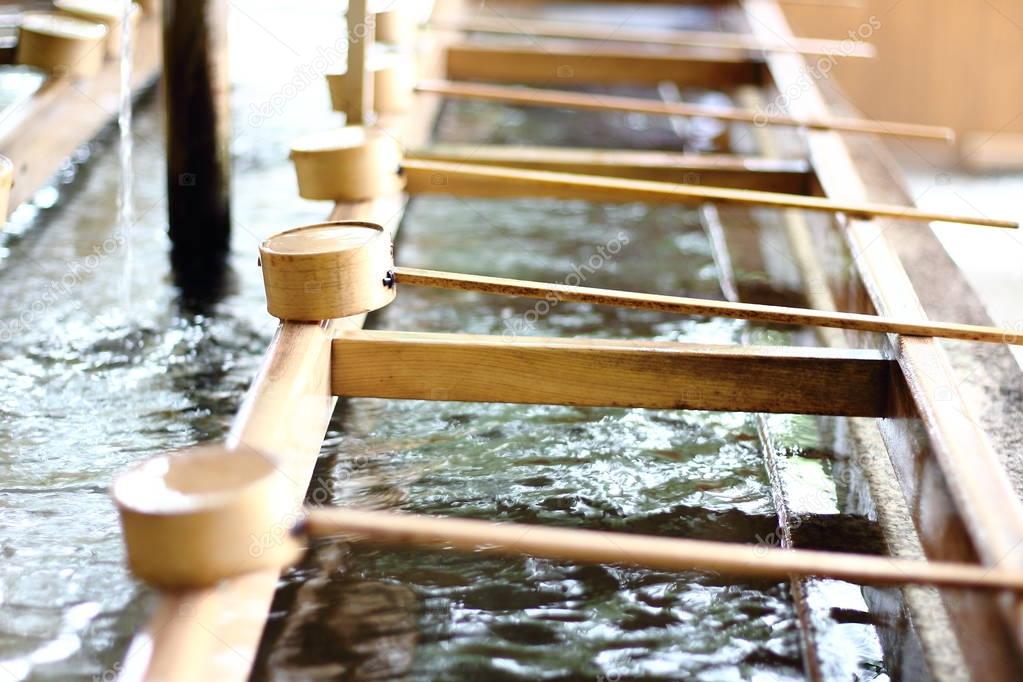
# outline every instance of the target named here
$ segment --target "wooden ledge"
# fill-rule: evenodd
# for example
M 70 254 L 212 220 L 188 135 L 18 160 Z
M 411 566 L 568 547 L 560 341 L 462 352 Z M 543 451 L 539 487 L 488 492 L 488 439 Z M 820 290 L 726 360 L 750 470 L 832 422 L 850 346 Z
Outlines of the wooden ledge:
M 407 152 L 408 159 L 502 166 L 506 167 L 686 184 L 714 186 L 796 194 L 810 194 L 811 171 L 808 163 L 801 160 L 778 160 L 759 157 L 739 157 L 732 155 L 710 155 L 663 151 L 612 150 L 552 147 L 443 144 Z M 417 186 L 410 189 L 412 193 L 430 191 Z M 482 193 L 490 192 L 488 183 L 478 189 Z
M 632 50 L 595 49 L 591 46 L 571 42 L 545 43 L 542 52 L 531 45 L 464 42 L 452 43 L 447 49 L 447 78 L 454 80 L 482 80 L 536 84 L 557 84 L 562 87 L 585 84 L 604 84 L 623 83 L 655 85 L 663 81 L 673 81 L 680 87 L 702 87 L 717 90 L 726 90 L 744 84 L 761 84 L 765 73 L 762 60 L 739 57 L 703 57 L 688 53 L 640 52 Z
M 374 331 L 343 333 L 333 341 L 332 390 L 335 396 L 482 402 L 813 414 L 865 417 L 891 417 L 890 398 L 894 365 L 873 351 L 690 344 L 652 341 L 483 336 L 472 335 Z

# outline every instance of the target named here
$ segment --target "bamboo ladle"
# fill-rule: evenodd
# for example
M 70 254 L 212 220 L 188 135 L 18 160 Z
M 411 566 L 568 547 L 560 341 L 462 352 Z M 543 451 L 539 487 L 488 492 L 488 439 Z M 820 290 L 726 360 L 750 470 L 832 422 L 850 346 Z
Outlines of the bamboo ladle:
M 668 116 L 699 117 L 754 124 L 871 134 L 939 140 L 949 142 L 955 141 L 955 132 L 947 127 L 858 118 L 816 117 L 801 118 L 728 106 L 669 102 L 643 98 L 526 87 L 484 84 L 442 80 L 422 80 L 415 85 L 415 91 L 453 98 L 497 102 L 538 107 L 560 107 L 584 110 L 629 112 Z
M 781 579 L 791 575 L 828 577 L 877 585 L 920 584 L 958 588 L 1023 590 L 1023 573 L 994 567 L 803 550 L 788 550 L 762 545 L 749 545 L 462 519 L 448 519 L 393 512 L 350 509 L 288 509 L 288 488 L 294 485 L 273 459 L 252 449 L 208 446 L 154 458 L 122 474 L 111 489 L 120 514 L 129 567 L 143 581 L 167 591 L 209 587 L 226 579 L 261 570 L 280 570 L 296 562 L 309 538 L 342 536 L 351 541 L 375 542 L 398 547 L 450 548 L 462 551 L 514 556 L 527 555 L 559 561 L 620 564 L 667 571 L 713 571 L 732 575 Z
M 453 17 L 440 16 L 431 19 L 429 25 L 436 29 L 457 31 L 598 41 L 602 43 L 628 43 L 680 47 L 793 53 L 840 58 L 874 58 L 877 50 L 871 44 L 858 40 L 844 40 L 801 38 L 768 43 L 751 34 L 652 28 L 641 28 L 573 22 L 517 18 Z
M 361 201 L 398 191 L 404 181 L 411 191 L 457 193 L 459 185 L 477 190 L 484 186 L 492 196 L 536 196 L 577 199 L 583 194 L 598 201 L 643 201 L 689 203 L 713 203 L 798 209 L 843 214 L 849 217 L 867 219 L 878 217 L 925 222 L 937 221 L 998 228 L 1019 228 L 1018 222 L 977 216 L 957 215 L 928 211 L 913 207 L 874 203 L 838 201 L 814 196 L 545 171 L 405 158 L 396 140 L 384 130 L 352 125 L 307 136 L 293 144 L 291 154 L 296 169 L 300 196 L 316 200 Z
M 469 291 L 490 294 L 596 304 L 676 314 L 733 318 L 771 323 L 832 327 L 850 330 L 1000 343 L 1023 344 L 1023 335 L 993 327 L 928 321 L 891 319 L 878 316 L 776 306 L 728 302 L 612 290 L 408 268 L 394 267 L 391 240 L 378 224 L 342 221 L 301 227 L 275 235 L 261 244 L 260 253 L 269 312 L 280 319 L 312 321 L 345 317 L 380 309 L 395 299 L 397 284 Z

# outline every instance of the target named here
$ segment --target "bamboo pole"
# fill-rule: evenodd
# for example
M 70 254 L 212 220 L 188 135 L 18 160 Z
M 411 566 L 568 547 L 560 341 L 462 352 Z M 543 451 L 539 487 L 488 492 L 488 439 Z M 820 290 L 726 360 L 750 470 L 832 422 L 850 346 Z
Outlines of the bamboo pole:
M 368 68 L 368 60 L 374 44 L 373 18 L 368 9 L 368 0 L 349 0 L 347 15 L 348 45 L 346 78 L 352 95 L 349 110 L 345 112 L 348 124 L 371 124 L 375 118 L 373 105 L 374 99 L 374 82 Z
M 298 530 L 314 537 L 337 536 L 398 546 L 447 547 L 463 551 L 515 556 L 527 555 L 554 560 L 587 563 L 615 563 L 667 571 L 703 570 L 740 576 L 784 579 L 791 575 L 831 577 L 858 583 L 881 585 L 924 584 L 944 587 L 1023 590 L 1023 572 L 965 564 L 929 562 L 833 552 L 782 549 L 771 547 L 588 530 L 558 528 L 468 519 L 439 518 L 392 512 L 345 509 L 312 509 Z
M 816 130 L 827 130 L 940 140 L 950 142 L 955 140 L 955 132 L 947 127 L 854 118 L 799 118 L 727 106 L 666 102 L 642 98 L 525 87 L 471 83 L 446 80 L 423 80 L 416 85 L 417 91 L 456 98 L 503 102 L 536 107 L 562 107 L 585 110 L 635 112 L 655 115 L 701 117 L 755 124 L 806 128 Z
M 706 202 L 791 208 L 844 214 L 850 218 L 869 219 L 879 217 L 926 222 L 937 221 L 979 226 L 1015 229 L 1019 227 L 1018 222 L 975 216 L 963 216 L 926 211 L 913 207 L 861 202 L 843 202 L 820 197 L 714 187 L 698 186 L 540 171 L 414 160 L 406 160 L 402 166 L 411 190 L 413 186 L 421 192 L 450 192 L 455 179 L 488 183 L 493 188 L 495 196 L 527 195 L 566 198 L 579 198 L 580 190 L 595 190 L 599 197 L 595 200 L 616 201 L 676 201 L 694 203 Z
M 997 343 L 1023 344 L 1023 335 L 995 327 L 939 322 L 901 320 L 870 315 L 734 302 L 720 301 L 621 291 L 418 269 L 398 267 L 394 272 L 396 282 L 408 285 L 479 292 L 489 294 L 606 305 L 668 313 L 751 320 L 770 323 L 818 326 L 860 331 Z
M 871 44 L 860 41 L 805 38 L 795 38 L 789 41 L 766 41 L 749 34 L 629 27 L 593 24 L 589 25 L 572 22 L 510 18 L 489 18 L 479 17 L 467 18 L 439 17 L 431 20 L 430 27 L 445 30 L 539 37 L 593 40 L 603 43 L 633 43 L 649 45 L 754 51 L 784 52 L 808 55 L 824 55 L 832 57 L 871 58 L 876 57 L 876 50 Z

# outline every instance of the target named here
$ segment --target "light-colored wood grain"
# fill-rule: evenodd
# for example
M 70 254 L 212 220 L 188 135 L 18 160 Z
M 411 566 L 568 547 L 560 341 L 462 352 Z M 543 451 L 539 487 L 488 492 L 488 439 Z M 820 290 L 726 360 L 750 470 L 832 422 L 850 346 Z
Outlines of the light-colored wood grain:
M 384 54 L 381 58 L 372 61 L 369 67 L 373 82 L 373 100 L 375 112 L 383 117 L 406 113 L 413 106 L 415 99 L 414 87 L 416 78 L 416 65 L 414 53 L 404 51 L 393 53 L 375 53 L 379 55 Z M 328 73 L 326 77 L 333 109 L 348 115 L 361 95 L 348 72 L 342 73 Z
M 634 43 L 644 45 L 750 51 L 792 52 L 811 55 L 826 55 L 841 58 L 870 58 L 876 56 L 876 50 L 868 43 L 825 39 L 795 38 L 790 41 L 766 40 L 747 34 L 701 31 L 648 28 L 634 28 L 627 25 L 597 24 L 504 17 L 434 17 L 429 26 L 439 29 L 546 38 L 563 38 L 598 41 L 602 44 Z
M 9 207 L 13 210 L 30 198 L 56 173 L 64 159 L 78 146 L 95 136 L 104 125 L 118 115 L 120 76 L 118 62 L 108 60 L 96 77 L 73 82 L 67 78 L 52 78 L 27 101 L 8 113 L 0 123 L 0 152 L 14 163 L 14 175 Z M 161 45 L 159 16 L 146 16 L 139 22 L 132 74 L 132 87 L 138 90 L 150 84 L 159 72 Z
M 277 569 L 254 573 L 216 588 L 162 594 L 156 613 L 134 640 L 121 666 L 120 681 L 191 682 L 201 679 L 239 682 L 248 678 L 268 609 L 280 575 Z M 245 446 L 277 454 L 282 458 L 281 469 L 293 485 L 289 497 L 296 510 L 301 503 L 335 403 L 330 394 L 330 345 L 335 323 L 285 323 L 280 326 L 257 377 L 249 391 L 234 422 L 228 442 L 229 447 Z
M 193 682 L 198 679 L 238 682 L 247 681 L 279 576 L 278 570 L 265 570 L 222 583 L 217 588 L 161 594 L 158 610 L 133 641 L 118 678 L 123 682 Z M 338 330 L 362 327 L 364 315 L 316 323 L 282 322 L 265 356 L 262 365 L 233 422 L 227 442 L 228 448 L 247 447 L 276 456 L 280 470 L 293 487 L 288 493 L 295 510 L 302 504 L 335 403 L 330 382 L 331 341 Z M 397 229 L 405 199 L 398 193 L 369 202 L 339 205 L 331 217 L 336 220 L 362 220 L 381 223 L 392 233 Z
M 360 201 L 396 192 L 402 186 L 397 171 L 401 158 L 401 149 L 397 139 L 389 132 L 373 127 L 351 125 L 336 129 L 308 134 L 293 143 L 290 156 L 294 164 L 300 197 L 313 200 Z
M 360 332 L 340 335 L 334 345 L 332 381 L 335 396 L 595 406 L 827 414 L 876 417 L 888 415 L 890 364 L 871 351 L 842 352 L 778 347 L 756 348 L 626 340 L 536 338 L 388 332 Z
M 921 536 L 933 537 L 934 530 L 947 526 L 949 516 L 959 515 L 964 523 L 981 562 L 987 566 L 1016 570 L 1023 568 L 1023 504 L 1015 494 L 998 455 L 973 411 L 958 391 L 958 380 L 943 349 L 934 339 L 904 338 L 899 341 L 896 356 L 909 388 L 902 408 L 907 416 L 919 417 L 927 433 L 923 443 L 912 418 L 882 421 L 882 431 L 896 470 L 908 476 L 917 476 L 932 455 L 943 473 L 943 482 L 923 481 L 928 487 L 946 488 L 955 503 L 956 510 L 934 510 L 935 518 L 920 519 Z M 886 223 L 849 220 L 843 231 L 873 305 L 882 313 L 893 311 L 923 319 L 927 318 L 904 267 L 885 233 Z M 859 202 L 869 195 L 867 179 L 863 177 L 850 150 L 838 136 L 823 132 L 808 133 L 809 151 L 823 188 L 830 196 Z M 754 32 L 772 35 L 792 35 L 782 14 L 772 0 L 743 0 Z M 769 55 L 767 66 L 781 91 L 803 82 L 803 63 L 789 55 Z M 1002 608 L 1016 646 L 1016 660 L 1023 642 L 1023 606 L 1018 599 L 999 599 L 996 604 Z M 827 112 L 827 105 L 816 84 L 788 103 L 794 114 Z M 977 641 L 964 632 L 964 650 L 972 659 L 979 679 L 989 679 L 984 653 L 968 650 L 988 643 Z M 932 556 L 964 551 L 961 546 L 949 546 L 939 541 L 927 547 Z
M 454 549 L 486 554 L 535 556 L 560 561 L 603 564 L 614 563 L 667 571 L 701 570 L 747 577 L 784 578 L 790 575 L 823 576 L 864 584 L 893 585 L 912 583 L 964 588 L 1023 590 L 1023 572 L 993 569 L 974 565 L 930 562 L 821 551 L 789 550 L 762 546 L 511 523 L 496 523 L 482 520 L 430 517 L 397 512 L 344 509 L 316 509 L 308 514 L 306 529 L 313 536 L 342 535 L 364 541 L 381 542 L 403 548 L 410 546 Z
M 6 222 L 9 209 L 13 177 L 13 163 L 6 157 L 0 155 L 0 229 L 1 231 Z
M 346 78 L 348 91 L 350 95 L 346 112 L 348 125 L 362 125 L 371 123 L 375 120 L 374 111 L 374 81 L 369 71 L 369 60 L 374 43 L 373 17 L 368 13 L 368 0 L 348 0 L 347 21 L 348 41 Z
M 441 144 L 406 151 L 407 159 L 497 166 L 688 184 L 740 188 L 805 195 L 810 187 L 809 164 L 800 160 L 777 160 L 764 158 L 638 150 L 609 150 L 584 148 Z
M 107 34 L 105 40 L 106 55 L 111 58 L 119 58 L 124 33 L 123 26 L 124 10 L 122 2 L 99 3 L 89 0 L 54 0 L 54 7 L 62 13 L 79 19 L 102 24 L 107 28 Z M 131 16 L 131 30 L 135 30 L 141 14 L 138 5 L 133 5 Z
M 198 680 L 237 682 L 248 681 L 280 574 L 269 570 L 225 581 L 215 589 L 197 590 L 161 595 L 155 613 L 133 640 L 118 677 L 121 682 L 194 682 Z M 330 342 L 338 329 L 358 329 L 364 322 L 364 315 L 325 323 L 283 322 L 264 359 L 262 368 L 234 420 L 228 446 L 244 445 L 281 456 L 281 469 L 294 484 L 291 498 L 297 507 L 304 498 L 336 400 L 330 394 Z M 368 202 L 336 204 L 330 220 L 361 220 L 383 224 L 393 237 L 399 226 L 406 202 L 404 195 L 393 193 Z M 416 146 L 427 140 L 440 102 L 436 98 L 424 97 L 412 116 L 389 122 L 394 134 Z M 442 66 L 442 45 L 426 41 L 421 56 L 425 74 L 440 75 Z M 464 0 L 436 0 L 439 8 L 451 11 L 459 9 Z
M 339 221 L 296 228 L 273 236 L 261 243 L 259 251 L 269 313 L 282 320 L 311 321 L 349 317 L 366 313 L 384 307 L 395 298 L 395 287 L 385 282 L 393 267 L 392 244 L 389 236 L 380 225 L 356 221 Z
M 303 549 L 289 532 L 298 512 L 288 492 L 292 485 L 271 457 L 244 446 L 229 449 L 217 443 L 159 456 L 144 462 L 121 474 L 113 485 L 112 496 L 118 508 L 129 567 L 134 575 L 155 588 L 171 591 L 213 586 L 227 577 L 288 566 L 298 559 Z
M 779 324 L 819 326 L 861 331 L 999 343 L 1023 343 L 1018 334 L 1001 328 L 940 322 L 895 319 L 863 314 L 701 299 L 527 281 L 467 274 L 398 267 L 395 271 L 396 281 L 400 284 L 479 292 L 497 295 L 533 298 L 551 301 L 569 301 L 678 314 L 742 319 Z
M 447 52 L 447 78 L 455 80 L 484 80 L 566 86 L 621 83 L 654 84 L 666 80 L 676 81 L 680 87 L 703 87 L 713 89 L 760 82 L 763 67 L 759 61 L 736 57 L 701 57 L 689 54 L 638 53 L 604 48 L 597 49 L 575 43 L 551 43 L 539 51 L 530 46 L 461 42 L 450 45 Z
M 954 132 L 948 128 L 890 121 L 863 119 L 816 117 L 798 118 L 785 115 L 718 105 L 666 102 L 642 98 L 546 89 L 448 81 L 424 80 L 416 84 L 416 90 L 455 98 L 502 102 L 526 106 L 547 107 L 560 107 L 584 110 L 630 112 L 669 116 L 700 117 L 753 124 L 792 127 L 940 140 L 949 142 L 954 139 Z
M 375 27 L 375 38 L 377 42 L 406 48 L 414 46 L 418 33 L 417 13 L 410 3 L 390 0 L 382 11 L 375 13 L 374 19 Z M 374 9 L 371 4 L 370 9 Z
M 777 207 L 838 213 L 859 217 L 884 217 L 915 221 L 938 221 L 980 226 L 1014 229 L 1019 227 L 1018 222 L 977 216 L 954 215 L 922 210 L 914 207 L 889 205 L 860 201 L 844 201 L 817 197 L 712 187 L 684 185 L 647 181 L 462 164 L 406 160 L 402 166 L 406 179 L 408 193 L 432 193 L 459 194 L 461 181 L 488 182 L 492 197 L 531 196 L 602 201 L 642 201 L 696 203 L 713 203 Z
M 102 23 L 87 21 L 58 12 L 26 12 L 22 16 L 15 59 L 18 63 L 37 67 L 59 77 L 76 78 L 89 78 L 98 75 L 104 61 L 107 30 Z

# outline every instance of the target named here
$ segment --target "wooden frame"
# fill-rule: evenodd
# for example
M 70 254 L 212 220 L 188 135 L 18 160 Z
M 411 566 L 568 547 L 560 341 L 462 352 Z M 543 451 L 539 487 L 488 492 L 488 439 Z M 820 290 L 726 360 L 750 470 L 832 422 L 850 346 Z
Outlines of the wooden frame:
M 719 346 L 630 340 L 506 337 L 400 332 L 344 333 L 334 340 L 331 378 L 333 394 L 340 397 L 360 397 L 673 409 L 822 414 L 863 417 L 893 417 L 888 401 L 891 394 L 892 363 L 873 351 L 843 351 L 778 347 Z
M 635 342 L 499 339 L 476 337 L 355 332 L 362 319 L 341 322 L 283 324 L 235 423 L 231 443 L 274 449 L 288 456 L 294 468 L 296 500 L 302 496 L 336 394 L 435 399 L 594 400 L 596 405 L 612 402 L 611 388 L 621 391 L 621 376 L 601 377 L 610 357 L 637 370 L 640 382 L 629 389 L 636 401 L 654 407 L 736 408 L 736 383 L 729 373 L 741 367 L 743 388 L 755 387 L 741 405 L 750 409 L 823 410 L 879 417 L 892 460 L 902 475 L 903 491 L 917 513 L 917 527 L 930 557 L 962 561 L 976 556 L 989 565 L 1023 566 L 1023 505 L 1016 499 L 990 442 L 956 389 L 952 370 L 941 346 L 932 339 L 892 338 L 891 360 L 874 353 L 776 348 L 738 350 Z M 277 576 L 260 574 L 230 581 L 218 590 L 164 596 L 146 631 L 136 639 L 122 674 L 122 679 L 246 679 Z M 672 79 L 691 85 L 761 84 L 768 76 L 781 91 L 796 82 L 804 65 L 797 54 L 770 54 L 765 62 L 666 57 L 616 57 L 610 51 L 585 60 L 578 51 L 557 45 L 542 55 L 518 47 L 457 45 L 447 48 L 448 77 L 557 83 L 559 66 L 570 70 L 574 80 L 598 83 Z M 966 650 L 975 635 L 986 645 L 968 652 L 971 669 L 982 679 L 1016 679 L 1023 617 L 1018 601 L 947 592 L 944 599 L 960 624 L 958 634 Z M 859 277 L 879 312 L 925 317 L 904 268 L 884 233 L 887 222 L 843 219 L 840 229 L 855 254 Z M 826 197 L 858 202 L 875 196 L 843 138 L 828 131 L 807 133 L 816 180 Z M 525 358 L 546 368 L 565 368 L 572 376 L 552 396 L 516 382 L 515 363 Z M 753 18 L 753 34 L 784 39 L 790 32 L 774 0 L 740 0 Z M 679 397 L 666 390 L 657 395 L 646 371 L 684 371 L 684 379 L 700 382 L 700 395 Z M 333 216 L 369 220 L 396 211 L 404 199 L 397 195 L 362 204 L 338 206 Z M 814 83 L 793 105 L 801 115 L 826 115 L 830 109 Z M 428 98 L 406 139 L 424 141 L 437 98 Z M 601 162 L 565 156 L 531 161 L 525 154 L 517 162 L 528 168 Z M 764 394 L 778 379 L 779 370 L 804 382 L 780 398 Z M 484 386 L 475 367 L 485 361 L 500 365 L 500 381 Z M 844 402 L 832 395 L 839 379 L 863 388 Z M 650 163 L 619 159 L 621 165 L 647 174 Z M 1010 628 L 990 619 L 995 608 L 1001 608 Z M 439 73 L 437 51 L 428 60 L 428 72 Z M 302 430 L 279 429 L 293 417 Z M 196 647 L 187 657 L 176 655 L 182 645 Z M 957 504 L 954 512 L 941 507 L 949 497 Z M 460 0 L 440 0 L 449 12 Z M 831 391 L 821 397 L 799 392 L 812 390 Z M 1008 634 L 1013 650 L 1000 649 Z M 439 385 L 458 376 L 465 381 Z M 228 648 L 241 656 L 222 655 Z
M 513 147 L 494 145 L 432 145 L 428 147 L 409 150 L 405 156 L 410 159 L 464 164 L 497 165 L 506 167 L 600 176 L 624 177 L 642 180 L 799 194 L 809 193 L 812 187 L 810 166 L 803 161 L 669 152 L 659 151 L 601 150 L 554 147 Z

